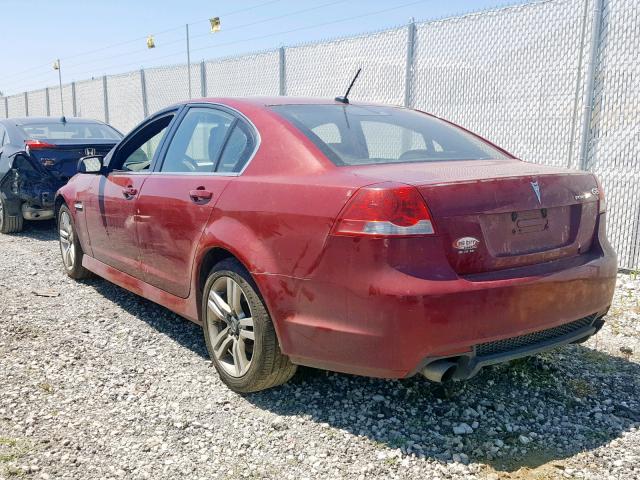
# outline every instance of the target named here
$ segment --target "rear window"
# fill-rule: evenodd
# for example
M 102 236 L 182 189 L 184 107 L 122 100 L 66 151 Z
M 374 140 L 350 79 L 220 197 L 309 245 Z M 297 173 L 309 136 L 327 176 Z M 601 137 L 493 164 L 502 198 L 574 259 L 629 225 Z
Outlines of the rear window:
M 352 105 L 279 105 L 270 107 L 291 122 L 319 147 L 335 165 L 362 165 L 416 162 L 427 162 L 451 160 L 479 160 L 508 158 L 502 152 L 463 130 L 438 119 L 425 114 L 402 108 Z
M 107 125 L 97 123 L 77 122 L 69 122 L 65 123 L 31 123 L 18 126 L 22 131 L 26 137 L 35 140 L 120 140 L 122 137 L 116 130 Z

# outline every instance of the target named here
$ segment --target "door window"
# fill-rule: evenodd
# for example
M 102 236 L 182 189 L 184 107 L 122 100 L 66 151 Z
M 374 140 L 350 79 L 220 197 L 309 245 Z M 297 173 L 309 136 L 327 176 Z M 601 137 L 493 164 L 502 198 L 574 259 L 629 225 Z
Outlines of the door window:
M 197 172 L 208 173 L 213 172 L 226 141 L 230 130 L 234 125 L 236 121 L 235 117 L 219 109 L 204 108 L 191 108 L 184 117 L 171 141 L 166 153 L 161 169 L 162 172 L 181 173 Z
M 113 165 L 113 169 L 134 172 L 148 171 L 154 156 L 164 137 L 172 120 L 174 115 L 170 114 L 150 123 L 137 133 L 130 139 L 125 141 L 124 146 L 117 152 L 116 164 Z
M 241 171 L 253 153 L 255 144 L 254 138 L 246 124 L 239 120 L 236 124 L 225 146 L 216 170 L 218 172 L 232 172 L 237 173 Z

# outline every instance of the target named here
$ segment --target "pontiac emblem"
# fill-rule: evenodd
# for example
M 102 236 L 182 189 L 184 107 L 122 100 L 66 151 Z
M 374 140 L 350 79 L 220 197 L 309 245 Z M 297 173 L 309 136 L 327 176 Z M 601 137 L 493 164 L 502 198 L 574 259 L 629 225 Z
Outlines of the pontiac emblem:
M 534 181 L 536 182 L 530 182 L 532 188 L 536 196 L 539 203 L 540 205 L 541 203 L 541 196 L 540 187 L 538 181 Z

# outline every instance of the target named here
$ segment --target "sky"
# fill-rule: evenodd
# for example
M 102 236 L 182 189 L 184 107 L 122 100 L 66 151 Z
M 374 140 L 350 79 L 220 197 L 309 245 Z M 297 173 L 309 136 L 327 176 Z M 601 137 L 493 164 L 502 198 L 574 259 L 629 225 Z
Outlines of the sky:
M 445 17 L 523 2 L 523 0 L 279 0 L 157 0 L 153 1 L 143 0 L 1 0 L 2 24 L 0 31 L 0 91 L 6 95 L 56 85 L 59 77 L 52 67 L 54 59 L 60 59 L 63 84 L 109 74 L 125 72 L 145 67 L 186 63 L 185 24 L 189 24 L 192 62 L 229 56 L 374 31 L 406 24 L 412 17 L 419 21 Z M 210 34 L 209 18 L 218 16 L 221 21 L 221 31 Z M 148 50 L 145 39 L 152 33 L 156 47 Z

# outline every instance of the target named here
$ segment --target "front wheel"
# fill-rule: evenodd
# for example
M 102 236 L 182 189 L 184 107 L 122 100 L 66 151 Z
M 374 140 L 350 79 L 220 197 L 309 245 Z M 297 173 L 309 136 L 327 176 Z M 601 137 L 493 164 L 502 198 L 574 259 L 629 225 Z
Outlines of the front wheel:
M 296 367 L 280 350 L 276 334 L 267 310 L 250 275 L 238 261 L 227 259 L 214 266 L 205 284 L 202 309 L 205 340 L 210 357 L 223 382 L 232 390 L 239 393 L 249 393 L 273 387 L 286 382 L 295 374 Z
M 62 204 L 58 214 L 58 221 L 59 239 L 64 269 L 68 276 L 76 280 L 90 278 L 91 272 L 82 266 L 82 261 L 84 254 L 82 247 L 78 239 L 71 214 L 67 206 Z

